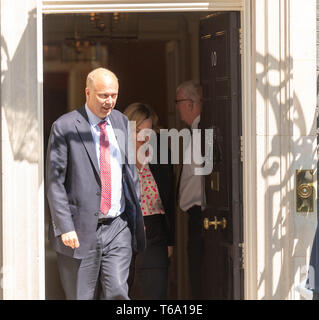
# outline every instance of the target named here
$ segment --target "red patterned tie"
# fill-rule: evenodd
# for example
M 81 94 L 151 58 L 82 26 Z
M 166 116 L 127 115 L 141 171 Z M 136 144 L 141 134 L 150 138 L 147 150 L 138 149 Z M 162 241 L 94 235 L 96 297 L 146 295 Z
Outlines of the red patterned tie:
M 106 127 L 106 121 L 101 121 L 98 125 L 100 129 L 100 167 L 101 189 L 101 195 L 100 210 L 105 216 L 109 210 L 111 206 L 111 173 L 110 154 L 109 141 L 107 132 Z

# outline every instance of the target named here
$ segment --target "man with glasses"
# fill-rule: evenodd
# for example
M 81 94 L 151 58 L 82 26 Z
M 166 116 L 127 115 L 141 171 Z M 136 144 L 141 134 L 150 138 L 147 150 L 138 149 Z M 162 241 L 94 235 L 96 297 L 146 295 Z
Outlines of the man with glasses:
M 188 260 L 189 274 L 192 291 L 192 299 L 201 299 L 201 277 L 202 257 L 203 245 L 201 236 L 202 224 L 201 213 L 205 206 L 204 176 L 195 174 L 195 169 L 201 166 L 194 163 L 193 155 L 202 153 L 200 144 L 194 144 L 190 143 L 184 153 L 191 153 L 192 159 L 190 164 L 183 163 L 182 171 L 179 182 L 179 190 L 177 190 L 179 197 L 179 206 L 183 211 L 188 213 Z M 175 103 L 181 119 L 184 122 L 192 129 L 199 129 L 200 115 L 202 108 L 202 88 L 196 81 L 187 81 L 180 84 L 176 90 L 176 98 Z M 191 150 L 192 146 L 195 150 Z

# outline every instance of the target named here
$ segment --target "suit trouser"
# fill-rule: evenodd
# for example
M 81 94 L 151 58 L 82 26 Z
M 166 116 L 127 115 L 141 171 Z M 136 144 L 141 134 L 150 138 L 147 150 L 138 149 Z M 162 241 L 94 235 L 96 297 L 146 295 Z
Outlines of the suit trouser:
M 161 268 L 148 268 L 136 270 L 134 277 L 134 282 L 131 291 L 131 298 L 134 300 L 167 300 L 168 276 L 168 268 L 163 267 Z M 167 246 L 165 249 L 167 250 Z
M 157 214 L 152 216 L 144 216 L 144 222 L 146 234 L 146 248 L 143 252 L 139 252 L 132 260 L 132 273 L 133 282 L 130 289 L 130 297 L 134 300 L 167 300 L 168 278 L 168 265 L 169 265 L 167 236 L 167 228 L 165 216 L 160 214 Z
M 191 299 L 201 299 L 201 293 L 202 289 L 201 282 L 202 263 L 203 255 L 203 240 L 201 235 L 202 231 L 202 221 L 201 206 L 194 206 L 187 210 L 189 215 L 188 224 L 188 260 L 189 274 L 192 292 Z
M 96 232 L 96 241 L 84 259 L 77 259 L 57 253 L 57 258 L 61 281 L 67 299 L 88 300 L 92 299 L 121 300 L 129 300 L 127 282 L 132 254 L 131 239 L 131 235 L 124 213 L 121 216 L 115 219 L 109 224 L 103 224 L 99 226 Z

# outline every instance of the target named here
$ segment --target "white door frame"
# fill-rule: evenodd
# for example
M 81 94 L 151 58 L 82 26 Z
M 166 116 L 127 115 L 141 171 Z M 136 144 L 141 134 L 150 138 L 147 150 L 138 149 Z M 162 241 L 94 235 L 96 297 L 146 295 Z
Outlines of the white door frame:
M 85 1 L 69 0 L 64 1 L 44 0 L 38 0 L 38 32 L 42 33 L 42 14 L 65 13 L 115 12 L 160 12 L 215 11 L 241 11 L 241 42 L 242 64 L 242 125 L 243 143 L 244 147 L 243 152 L 243 205 L 244 249 L 244 279 L 245 299 L 255 299 L 257 290 L 256 283 L 256 272 L 257 268 L 255 259 L 256 253 L 255 233 L 256 231 L 256 197 L 255 180 L 256 174 L 252 168 L 256 168 L 256 162 L 255 157 L 256 147 L 253 140 L 254 134 L 254 129 L 251 117 L 252 111 L 252 84 L 251 75 L 253 63 L 252 59 L 251 40 L 251 5 L 249 0 L 237 0 L 200 1 L 178 0 L 167 2 L 161 2 L 160 0 L 138 1 L 131 2 L 118 0 L 105 0 L 95 1 L 91 5 L 89 0 Z M 42 35 L 38 35 L 37 51 L 39 56 L 42 56 Z M 41 80 L 43 76 L 43 68 L 42 59 L 39 59 L 38 66 L 38 76 Z M 41 104 L 43 110 L 43 102 L 41 98 Z

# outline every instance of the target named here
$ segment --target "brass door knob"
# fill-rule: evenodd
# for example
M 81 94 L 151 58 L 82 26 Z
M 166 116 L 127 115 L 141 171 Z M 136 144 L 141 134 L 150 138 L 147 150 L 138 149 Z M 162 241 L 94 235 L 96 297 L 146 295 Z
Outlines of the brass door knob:
M 203 223 L 204 229 L 207 230 L 208 230 L 211 225 L 213 225 L 215 230 L 217 230 L 218 226 L 221 226 L 223 230 L 224 229 L 225 229 L 227 225 L 227 220 L 223 217 L 221 221 L 218 221 L 217 217 L 215 216 L 213 221 L 212 219 L 211 222 L 208 218 L 204 218 Z

